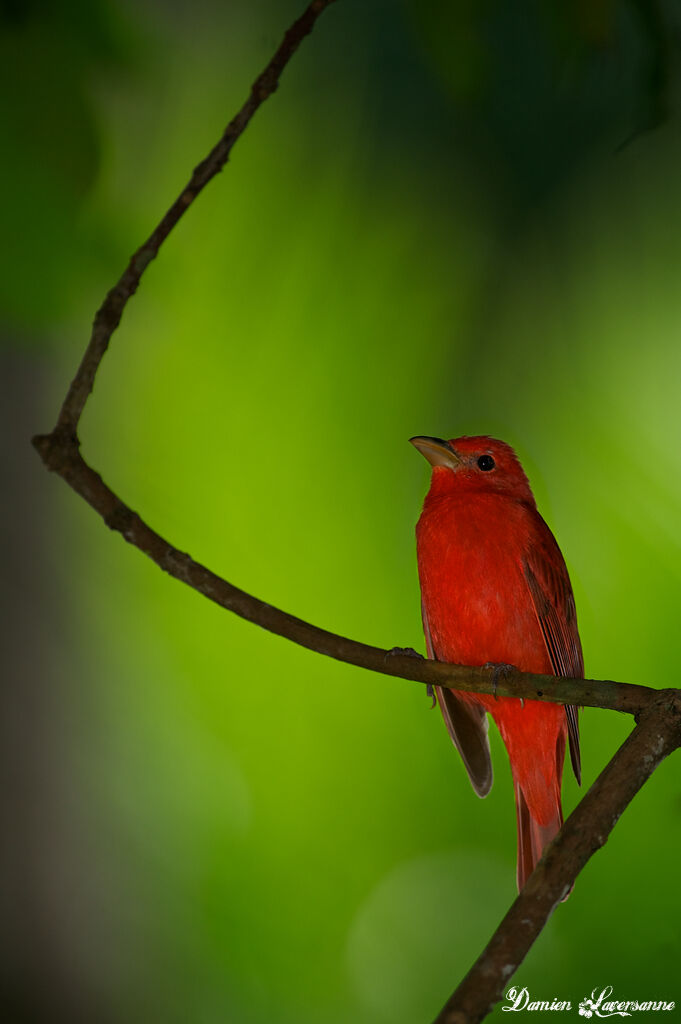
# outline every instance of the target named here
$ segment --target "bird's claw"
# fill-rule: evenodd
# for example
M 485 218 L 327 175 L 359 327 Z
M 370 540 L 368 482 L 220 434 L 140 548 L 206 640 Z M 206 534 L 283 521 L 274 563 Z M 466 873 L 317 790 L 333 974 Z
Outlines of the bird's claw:
M 498 700 L 497 692 L 499 681 L 501 677 L 507 677 L 517 671 L 516 667 L 510 664 L 489 662 L 482 666 L 486 669 L 493 669 L 493 675 L 492 681 L 493 685 L 493 695 L 495 700 Z
M 408 647 L 404 648 L 400 647 L 394 647 L 387 651 L 385 657 L 387 658 L 391 656 L 408 656 L 424 660 L 422 655 L 412 648 Z M 433 684 L 427 683 L 426 688 L 427 696 L 432 698 L 431 711 L 436 705 L 436 699 Z
M 411 647 L 394 647 L 387 651 L 385 657 L 394 656 L 408 656 L 424 660 L 422 655 Z

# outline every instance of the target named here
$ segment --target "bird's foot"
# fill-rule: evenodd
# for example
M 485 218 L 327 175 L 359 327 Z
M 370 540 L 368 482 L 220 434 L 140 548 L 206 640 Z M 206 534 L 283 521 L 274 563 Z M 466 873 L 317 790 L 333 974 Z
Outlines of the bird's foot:
M 493 695 L 495 700 L 498 699 L 497 692 L 499 681 L 502 677 L 507 677 L 513 674 L 517 671 L 516 667 L 510 664 L 488 662 L 482 667 L 493 670 Z
M 385 657 L 387 658 L 391 656 L 408 656 L 424 660 L 422 655 L 412 648 L 408 647 L 404 648 L 400 647 L 394 647 L 387 651 Z M 436 699 L 432 683 L 431 685 L 429 682 L 426 686 L 427 697 L 432 698 L 431 710 L 436 706 Z
M 422 655 L 411 647 L 394 647 L 386 652 L 386 658 L 390 656 L 402 656 L 400 655 L 408 656 L 424 660 Z

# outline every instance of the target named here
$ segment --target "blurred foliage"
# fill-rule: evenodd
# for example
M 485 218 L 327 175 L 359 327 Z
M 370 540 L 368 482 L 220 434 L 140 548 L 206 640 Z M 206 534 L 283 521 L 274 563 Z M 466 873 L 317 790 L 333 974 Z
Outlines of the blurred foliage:
M 681 559 L 678 409 L 681 233 L 674 7 L 617 2 L 436 4 L 342 1 L 325 14 L 219 176 L 172 236 L 123 317 L 82 424 L 84 454 L 157 530 L 238 585 L 319 625 L 375 644 L 422 647 L 412 533 L 428 474 L 405 440 L 413 434 L 493 433 L 516 445 L 572 570 L 589 675 L 664 685 L 674 682 Z M 51 657 L 66 710 L 59 724 L 67 755 L 37 858 L 56 886 L 71 878 L 50 933 L 73 979 L 115 1021 L 365 1022 L 429 1020 L 474 959 L 514 896 L 515 823 L 509 772 L 501 742 L 493 737 L 496 784 L 487 801 L 476 801 L 455 752 L 420 687 L 337 665 L 256 630 L 170 581 L 109 533 L 80 500 L 49 480 L 44 518 L 54 529 L 46 572 L 60 582 L 68 633 Z M 2 163 L 7 238 L 0 276 L 4 337 L 11 345 L 48 344 L 50 375 L 40 430 L 49 426 L 100 299 L 232 115 L 300 5 L 293 2 L 80 2 L 3 4 L 0 96 L 10 158 Z M 610 983 L 622 998 L 674 999 L 681 898 L 670 884 L 681 834 L 681 789 L 674 757 L 635 801 L 513 980 L 541 998 L 579 999 Z M 631 727 L 614 713 L 583 713 L 584 775 L 592 780 Z M 34 769 L 48 778 L 55 770 L 46 749 Z M 566 780 L 565 806 L 574 807 L 579 791 Z

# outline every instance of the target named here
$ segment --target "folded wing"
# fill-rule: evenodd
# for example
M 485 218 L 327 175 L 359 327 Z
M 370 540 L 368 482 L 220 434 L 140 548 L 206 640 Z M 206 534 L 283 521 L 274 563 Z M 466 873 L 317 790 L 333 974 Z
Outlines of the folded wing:
M 556 676 L 572 678 L 583 678 L 584 672 L 583 656 L 578 631 L 575 604 L 567 569 L 559 549 L 546 524 L 541 520 L 543 531 L 539 543 L 533 545 L 523 562 L 524 573 L 553 670 Z M 577 707 L 570 705 L 565 707 L 572 767 L 577 781 L 581 784 L 581 764 Z
M 461 756 L 476 794 L 482 798 L 489 793 L 493 780 L 492 766 L 488 735 L 488 722 L 486 713 L 481 706 L 464 701 L 448 688 L 435 686 L 435 693 L 450 736 Z M 422 603 L 422 613 L 427 652 L 430 659 L 437 658 L 432 642 L 426 611 Z

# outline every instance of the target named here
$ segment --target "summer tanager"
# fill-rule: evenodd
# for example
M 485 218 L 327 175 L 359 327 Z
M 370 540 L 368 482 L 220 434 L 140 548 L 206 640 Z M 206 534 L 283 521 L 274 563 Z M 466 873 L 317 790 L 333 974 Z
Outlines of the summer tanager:
M 447 440 L 419 435 L 410 441 L 432 465 L 432 480 L 416 530 L 424 631 L 429 658 L 465 665 L 511 665 L 523 671 L 579 678 L 584 674 L 573 593 L 564 559 L 550 530 L 538 512 L 529 482 L 511 446 L 485 435 Z M 476 794 L 484 798 L 493 784 L 486 712 L 493 716 L 508 752 L 515 792 L 518 837 L 517 882 L 520 890 L 546 847 L 562 825 L 561 782 L 567 740 L 576 779 L 581 780 L 577 707 L 462 692 L 436 687 L 437 699 L 451 737 L 461 755 Z

